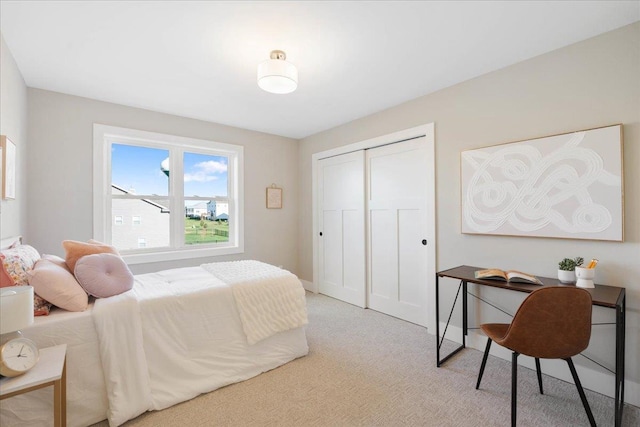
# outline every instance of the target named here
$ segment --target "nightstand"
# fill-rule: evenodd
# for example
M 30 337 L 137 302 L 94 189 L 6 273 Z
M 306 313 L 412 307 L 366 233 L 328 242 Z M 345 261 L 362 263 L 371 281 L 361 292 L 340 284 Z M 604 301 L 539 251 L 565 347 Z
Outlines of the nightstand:
M 13 378 L 5 377 L 0 377 L 0 401 L 8 398 L 49 386 L 54 386 L 54 426 L 59 427 L 66 426 L 66 344 L 54 346 L 39 350 L 39 361 L 33 368 L 24 374 Z

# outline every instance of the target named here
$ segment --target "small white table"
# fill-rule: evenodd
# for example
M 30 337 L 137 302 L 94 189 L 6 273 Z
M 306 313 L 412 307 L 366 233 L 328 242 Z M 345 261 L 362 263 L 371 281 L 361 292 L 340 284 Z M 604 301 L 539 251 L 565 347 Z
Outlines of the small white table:
M 66 426 L 66 344 L 40 349 L 39 354 L 39 361 L 33 368 L 22 375 L 15 377 L 0 377 L 0 400 L 2 400 L 25 393 L 53 385 L 54 389 L 54 426 L 59 427 Z

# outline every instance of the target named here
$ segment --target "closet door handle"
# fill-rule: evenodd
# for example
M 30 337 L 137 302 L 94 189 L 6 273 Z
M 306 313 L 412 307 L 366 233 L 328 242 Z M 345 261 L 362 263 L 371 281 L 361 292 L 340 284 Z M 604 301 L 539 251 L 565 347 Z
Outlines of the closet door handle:
M 425 247 L 427 245 L 427 241 L 428 240 L 424 239 L 423 238 L 422 243 Z
M 323 233 L 321 232 L 319 232 L 319 236 L 323 236 Z

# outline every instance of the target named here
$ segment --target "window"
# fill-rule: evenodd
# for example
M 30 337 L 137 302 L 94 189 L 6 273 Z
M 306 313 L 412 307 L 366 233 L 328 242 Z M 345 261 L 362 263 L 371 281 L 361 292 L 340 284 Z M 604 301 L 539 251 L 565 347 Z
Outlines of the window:
M 243 148 L 240 146 L 94 124 L 94 238 L 114 245 L 129 263 L 137 263 L 220 255 L 243 252 L 243 219 L 242 192 Z M 114 217 L 115 227 L 106 219 Z M 131 218 L 130 222 L 125 223 L 124 218 Z

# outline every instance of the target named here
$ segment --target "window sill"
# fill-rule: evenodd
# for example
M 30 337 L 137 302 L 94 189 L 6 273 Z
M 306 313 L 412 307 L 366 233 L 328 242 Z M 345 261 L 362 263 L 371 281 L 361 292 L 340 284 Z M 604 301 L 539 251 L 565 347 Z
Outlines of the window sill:
M 148 263 L 168 261 L 226 255 L 244 253 L 243 247 L 233 246 L 218 248 L 210 248 L 212 247 L 194 249 L 190 248 L 186 249 L 169 249 L 161 251 L 138 253 L 125 253 L 121 254 L 125 262 L 130 265 Z

